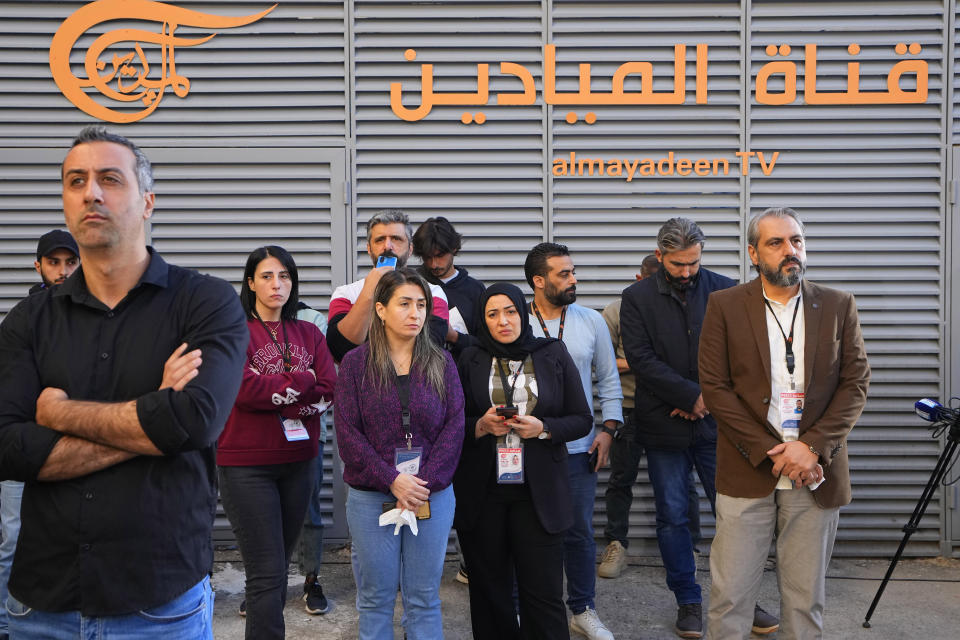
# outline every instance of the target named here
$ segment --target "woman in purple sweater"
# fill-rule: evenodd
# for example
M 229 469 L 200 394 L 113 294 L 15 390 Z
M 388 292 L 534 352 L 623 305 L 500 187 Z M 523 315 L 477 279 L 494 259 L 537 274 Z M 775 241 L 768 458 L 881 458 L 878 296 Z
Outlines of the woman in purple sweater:
M 411 640 L 435 640 L 443 637 L 439 589 L 447 543 L 456 504 L 451 484 L 463 443 L 463 396 L 456 367 L 450 355 L 438 347 L 422 329 L 431 312 L 432 296 L 426 283 L 413 270 L 400 270 L 384 274 L 374 291 L 375 309 L 367 343 L 349 352 L 342 360 L 335 394 L 337 409 L 335 424 L 344 480 L 348 484 L 347 519 L 352 539 L 353 567 L 358 592 L 359 640 L 393 639 L 393 611 L 398 585 L 402 593 L 407 637 Z M 393 507 L 418 513 L 416 536 L 410 527 L 380 526 L 380 515 Z

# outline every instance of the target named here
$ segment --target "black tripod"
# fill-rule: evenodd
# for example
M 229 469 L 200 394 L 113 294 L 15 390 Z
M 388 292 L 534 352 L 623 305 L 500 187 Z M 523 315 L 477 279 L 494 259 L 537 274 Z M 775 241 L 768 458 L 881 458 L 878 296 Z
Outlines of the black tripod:
M 863 623 L 863 628 L 871 628 L 870 620 L 888 583 L 906 545 L 912 534 L 917 531 L 921 519 L 937 488 L 941 483 L 946 473 L 950 469 L 952 460 L 960 442 L 960 416 L 953 416 L 947 432 L 947 442 L 940 456 L 931 476 L 909 521 L 903 526 L 904 535 L 872 602 Z

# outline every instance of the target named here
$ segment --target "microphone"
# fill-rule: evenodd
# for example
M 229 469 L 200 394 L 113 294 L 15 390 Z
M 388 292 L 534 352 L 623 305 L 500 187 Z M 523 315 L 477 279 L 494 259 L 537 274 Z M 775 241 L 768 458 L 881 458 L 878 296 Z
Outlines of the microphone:
M 948 420 L 955 420 L 960 414 L 957 409 L 950 408 L 944 406 L 934 399 L 927 398 L 915 401 L 915 411 L 918 416 L 929 422 L 938 422 Z

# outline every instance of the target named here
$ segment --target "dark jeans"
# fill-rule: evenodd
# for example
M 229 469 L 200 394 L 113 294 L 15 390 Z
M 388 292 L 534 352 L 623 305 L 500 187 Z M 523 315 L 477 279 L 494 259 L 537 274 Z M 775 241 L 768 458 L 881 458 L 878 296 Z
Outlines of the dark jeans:
M 635 426 L 629 413 L 625 411 L 625 422 L 621 430 L 622 436 L 613 442 L 610 455 L 610 474 L 605 494 L 607 522 L 603 532 L 608 543 L 618 540 L 624 548 L 628 548 L 629 515 L 633 499 L 632 489 L 638 474 L 640 460 L 643 454 L 643 448 L 637 440 Z M 701 539 L 699 501 L 695 477 L 691 471 L 689 487 L 688 524 L 694 547 Z
M 570 638 L 562 597 L 563 567 L 563 534 L 551 534 L 544 530 L 537 516 L 526 485 L 501 485 L 491 489 L 482 505 L 476 526 L 469 530 L 457 530 L 469 576 L 470 609 L 473 637 L 477 640 L 561 640 Z M 519 591 L 519 627 L 513 595 L 515 574 Z
M 324 475 L 323 464 L 324 442 L 319 440 L 318 444 L 319 448 L 318 456 L 313 460 L 314 476 L 310 498 L 299 546 L 299 559 L 301 572 L 305 575 L 312 573 L 319 575 L 320 567 L 322 563 L 322 553 L 324 530 L 321 509 L 321 493 Z
M 647 448 L 648 474 L 654 490 L 656 510 L 656 530 L 660 552 L 666 573 L 668 587 L 674 592 L 678 605 L 701 602 L 701 590 L 695 579 L 696 568 L 693 553 L 693 541 L 689 531 L 688 516 L 690 473 L 695 467 L 711 505 L 715 513 L 716 429 L 702 424 L 696 430 L 693 443 L 685 449 L 674 450 Z
M 285 632 L 283 614 L 287 588 L 287 569 L 304 521 L 312 486 L 313 460 L 294 463 L 257 466 L 219 466 L 220 491 L 224 507 L 238 542 L 244 565 L 246 580 L 246 624 L 245 639 L 250 640 L 283 639 Z

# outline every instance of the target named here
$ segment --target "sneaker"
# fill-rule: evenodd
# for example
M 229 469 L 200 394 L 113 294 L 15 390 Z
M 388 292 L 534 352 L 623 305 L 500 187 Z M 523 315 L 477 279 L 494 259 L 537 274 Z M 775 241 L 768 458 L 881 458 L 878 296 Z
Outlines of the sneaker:
M 460 563 L 458 571 L 455 577 L 455 580 L 463 584 L 469 584 L 469 580 L 467 571 L 464 565 Z
M 779 619 L 775 616 L 767 612 L 760 607 L 759 602 L 755 606 L 752 628 L 753 633 L 764 635 L 776 632 L 779 628 Z
M 681 604 L 678 609 L 676 625 L 676 630 L 679 636 L 683 638 L 701 638 L 703 634 L 702 611 L 702 607 L 701 603 L 691 603 L 687 604 Z
M 584 635 L 591 640 L 614 640 L 614 636 L 605 626 L 600 620 L 595 610 L 588 607 L 580 614 L 574 614 L 571 619 L 569 626 L 570 630 Z
M 241 603 L 239 607 L 238 613 L 240 617 L 245 617 L 246 615 L 246 609 L 245 607 L 246 603 L 245 598 Z
M 601 556 L 601 561 L 597 571 L 598 576 L 604 578 L 615 578 L 619 577 L 626 566 L 627 562 L 626 557 L 626 550 L 619 541 L 615 540 L 610 542 L 604 550 Z
M 305 608 L 306 612 L 312 615 L 318 615 L 326 613 L 329 609 L 329 605 L 315 574 L 311 572 L 307 577 L 303 588 L 304 592 L 302 598 L 306 603 Z

